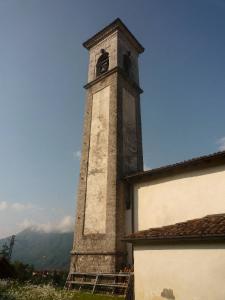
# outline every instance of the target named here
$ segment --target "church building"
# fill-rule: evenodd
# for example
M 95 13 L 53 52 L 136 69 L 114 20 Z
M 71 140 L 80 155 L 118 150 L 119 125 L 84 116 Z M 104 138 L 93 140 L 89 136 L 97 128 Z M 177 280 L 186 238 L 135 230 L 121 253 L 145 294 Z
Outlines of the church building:
M 144 171 L 143 166 L 140 103 L 140 95 L 142 91 L 139 82 L 138 59 L 144 48 L 119 18 L 117 19 L 97 33 L 83 44 L 89 53 L 88 80 L 86 86 L 86 107 L 84 119 L 83 141 L 80 170 L 80 178 L 77 197 L 77 209 L 74 244 L 71 253 L 71 273 L 118 273 L 126 267 L 134 265 L 134 294 L 136 300 L 164 300 L 168 299 L 185 300 L 225 300 L 224 280 L 225 274 L 225 151 L 158 168 Z

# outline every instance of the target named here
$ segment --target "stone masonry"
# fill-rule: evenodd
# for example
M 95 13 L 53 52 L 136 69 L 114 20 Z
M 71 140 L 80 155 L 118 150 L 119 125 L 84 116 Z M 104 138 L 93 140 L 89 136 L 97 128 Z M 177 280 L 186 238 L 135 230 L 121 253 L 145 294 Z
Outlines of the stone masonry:
M 129 197 L 128 188 L 123 181 L 123 177 L 132 172 L 141 171 L 143 167 L 140 106 L 140 95 L 142 91 L 139 86 L 138 63 L 138 55 L 145 50 L 121 21 L 117 19 L 84 43 L 84 47 L 89 50 L 90 57 L 88 73 L 88 82 L 85 87 L 87 91 L 86 106 L 84 120 L 83 141 L 80 170 L 80 178 L 77 199 L 77 210 L 74 243 L 71 258 L 71 271 L 82 272 L 102 272 L 111 273 L 119 271 L 126 263 L 131 263 L 132 257 L 130 250 L 121 240 L 125 235 L 132 232 L 132 202 Z M 102 73 L 97 77 L 96 72 L 96 64 L 103 53 L 106 60 L 102 66 Z

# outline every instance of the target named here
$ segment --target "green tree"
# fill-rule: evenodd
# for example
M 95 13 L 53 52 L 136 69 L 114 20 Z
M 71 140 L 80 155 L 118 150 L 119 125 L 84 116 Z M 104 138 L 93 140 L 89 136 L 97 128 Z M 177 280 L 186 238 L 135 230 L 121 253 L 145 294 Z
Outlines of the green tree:
M 0 278 L 2 279 L 6 278 L 10 278 L 14 277 L 14 269 L 12 265 L 10 263 L 5 257 L 1 257 L 0 260 Z
M 9 256 L 9 250 L 10 250 L 8 245 L 6 243 L 2 245 L 2 248 L 0 252 L 0 256 L 2 256 L 6 258 L 7 260 Z
M 15 273 L 15 277 L 18 281 L 23 282 L 28 280 L 31 279 L 33 271 L 34 271 L 34 267 L 32 265 L 26 264 L 23 263 L 19 261 L 15 261 L 12 265 L 13 265 Z

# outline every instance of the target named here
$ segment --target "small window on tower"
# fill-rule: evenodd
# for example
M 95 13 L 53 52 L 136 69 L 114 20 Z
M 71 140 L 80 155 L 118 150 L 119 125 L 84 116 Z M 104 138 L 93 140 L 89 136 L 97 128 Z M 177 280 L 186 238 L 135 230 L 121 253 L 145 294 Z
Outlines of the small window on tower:
M 101 54 L 99 58 L 98 59 L 96 66 L 96 76 L 98 76 L 108 71 L 109 65 L 109 53 L 107 52 L 103 49 L 101 49 Z
M 131 52 L 129 51 L 127 51 L 127 53 L 123 55 L 123 64 L 124 70 L 128 76 L 130 75 L 131 63 L 131 57 L 130 59 L 131 55 Z

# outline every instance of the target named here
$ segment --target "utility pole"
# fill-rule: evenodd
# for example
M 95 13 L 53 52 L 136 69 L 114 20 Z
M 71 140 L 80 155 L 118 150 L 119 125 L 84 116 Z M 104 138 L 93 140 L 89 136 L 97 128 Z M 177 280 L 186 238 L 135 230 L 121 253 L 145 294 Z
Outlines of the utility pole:
M 8 246 L 6 242 L 2 247 L 2 249 L 0 253 L 4 257 L 9 261 L 11 260 L 12 252 L 13 247 L 15 242 L 15 237 L 17 236 L 13 235 L 12 235 L 10 239 L 9 246 Z
M 12 252 L 13 247 L 15 242 L 15 237 L 17 236 L 13 235 L 12 236 L 10 242 L 8 256 L 8 260 L 10 261 L 11 260 Z

